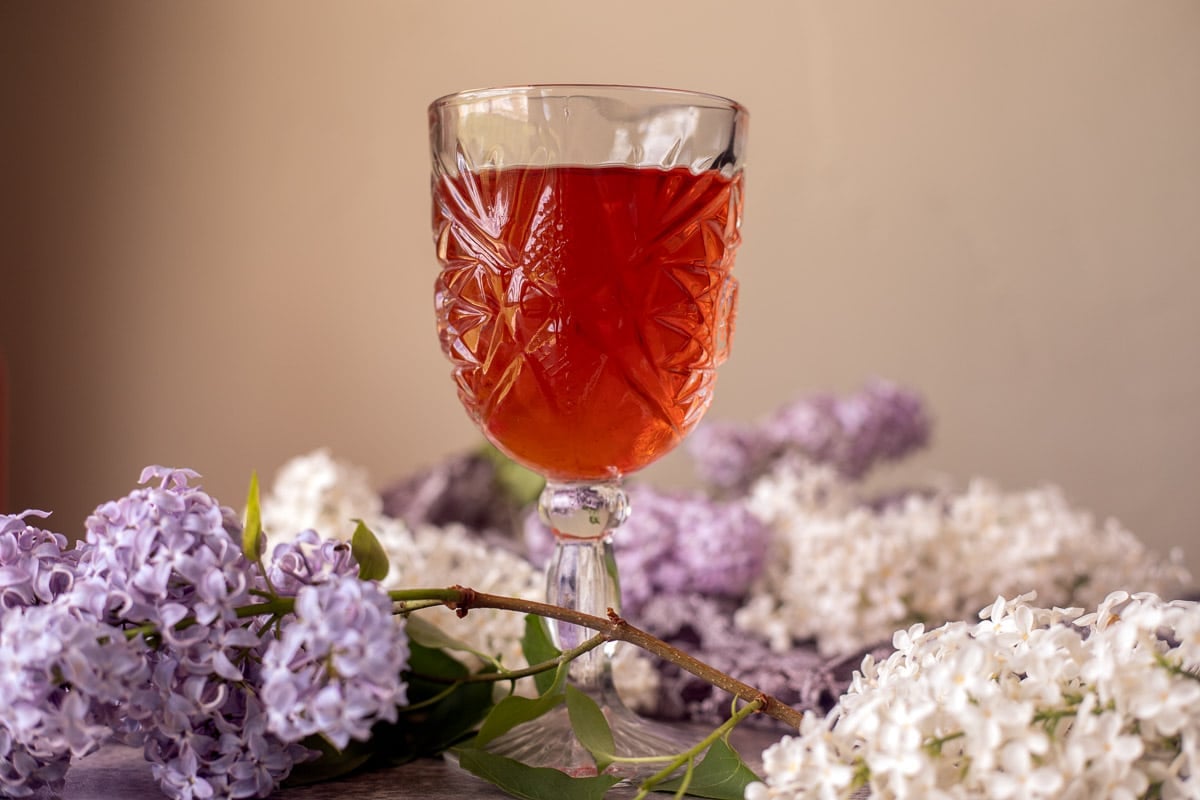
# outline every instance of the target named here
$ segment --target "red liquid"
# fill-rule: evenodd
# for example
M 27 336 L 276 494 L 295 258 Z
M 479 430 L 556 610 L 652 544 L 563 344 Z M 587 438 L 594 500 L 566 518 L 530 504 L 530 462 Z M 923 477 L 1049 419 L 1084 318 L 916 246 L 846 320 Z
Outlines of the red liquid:
M 710 402 L 716 367 L 727 355 L 737 284 L 731 276 L 742 205 L 741 175 L 730 178 L 711 171 L 693 175 L 687 168 L 553 167 L 494 169 L 435 179 L 434 228 L 442 268 L 435 291 L 441 345 L 452 361 L 462 403 L 495 444 L 514 459 L 548 477 L 563 480 L 603 480 L 637 470 L 669 451 L 695 426 Z

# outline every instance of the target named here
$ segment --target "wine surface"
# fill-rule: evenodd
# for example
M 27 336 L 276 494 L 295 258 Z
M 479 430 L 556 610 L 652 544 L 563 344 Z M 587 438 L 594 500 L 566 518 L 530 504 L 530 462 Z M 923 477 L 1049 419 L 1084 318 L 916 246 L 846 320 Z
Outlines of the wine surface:
M 727 356 L 738 287 L 731 274 L 742 206 L 742 176 L 659 168 L 558 166 L 487 169 L 439 177 L 434 187 L 434 233 L 441 265 L 435 298 L 441 345 L 452 362 L 460 399 L 477 423 L 502 451 L 539 473 L 558 480 L 601 480 L 635 471 L 666 453 L 698 422 L 711 400 L 716 366 Z

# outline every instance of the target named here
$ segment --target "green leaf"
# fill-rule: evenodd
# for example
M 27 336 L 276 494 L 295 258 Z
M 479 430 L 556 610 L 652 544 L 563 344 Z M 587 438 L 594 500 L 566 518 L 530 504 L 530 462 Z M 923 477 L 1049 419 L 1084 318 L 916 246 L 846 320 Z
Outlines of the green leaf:
M 395 724 L 379 723 L 373 729 L 371 742 L 382 762 L 392 765 L 406 763 L 420 757 L 435 755 L 459 743 L 472 732 L 492 707 L 493 684 L 487 682 L 463 683 L 434 704 L 410 710 L 401 707 L 399 718 Z M 449 686 L 448 682 L 467 677 L 470 673 L 466 666 L 445 652 L 410 640 L 409 672 L 405 673 L 408 701 L 414 705 L 443 694 Z M 441 680 L 429 680 L 421 676 L 429 676 Z
M 561 655 L 561 651 L 553 644 L 547 626 L 546 620 L 539 616 L 530 614 L 525 616 L 525 632 L 521 642 L 522 650 L 527 663 L 532 666 L 556 658 Z M 545 693 L 553 684 L 555 677 L 555 672 L 547 671 L 533 676 L 539 693 Z
M 489 442 L 485 442 L 482 452 L 484 456 L 491 464 L 494 471 L 496 484 L 504 495 L 518 506 L 526 506 L 536 501 L 545 485 L 545 478 L 512 460 Z
M 423 675 L 450 681 L 467 677 L 471 672 L 463 663 L 437 647 L 426 645 L 414 638 L 410 638 L 410 654 L 408 662 L 408 672 L 405 677 L 409 684 L 409 697 L 412 702 L 413 687 L 419 684 L 430 684 L 430 696 L 438 691 L 433 687 L 440 686 L 443 690 L 446 684 L 423 680 L 419 676 Z M 414 618 L 410 618 L 405 626 L 412 622 Z
M 528 698 L 514 695 L 502 698 L 493 708 L 485 719 L 474 741 L 475 747 L 481 747 L 519 725 L 541 716 L 563 702 L 563 696 L 559 694 Z
M 389 569 L 389 561 L 386 553 L 374 534 L 362 520 L 355 520 L 358 524 L 351 538 L 351 550 L 352 554 L 359 565 L 359 579 L 364 580 L 372 580 L 381 581 L 387 576 Z
M 533 720 L 561 704 L 564 699 L 562 688 L 566 681 L 568 662 L 562 662 L 556 671 L 554 682 L 548 691 L 535 698 L 528 698 L 514 695 L 503 698 L 495 705 L 485 719 L 473 743 L 475 747 L 481 748 L 489 742 L 520 724 Z
M 457 751 L 461 767 L 498 787 L 513 796 L 525 800 L 600 800 L 609 789 L 619 781 L 618 777 L 610 775 L 599 775 L 591 777 L 573 778 L 558 769 L 542 767 L 532 767 L 511 759 L 474 748 L 465 748 Z
M 687 795 L 717 800 L 743 800 L 746 787 L 751 783 L 761 780 L 744 762 L 737 753 L 723 740 L 719 740 L 711 746 L 703 759 L 694 769 L 690 783 L 687 788 Z M 655 791 L 677 791 L 681 782 L 679 777 L 660 784 L 655 787 Z
M 248 560 L 255 562 L 260 560 L 265 544 L 261 523 L 261 513 L 259 484 L 256 471 L 252 471 L 248 493 L 242 539 L 242 546 L 243 552 Z
M 495 667 L 500 667 L 497 659 L 448 634 L 441 628 L 435 625 L 418 615 L 410 615 L 405 622 L 405 629 L 410 641 L 414 641 L 432 649 L 450 650 L 468 653 Z
M 594 758 L 598 772 L 602 772 L 612 763 L 615 750 L 613 735 L 608 722 L 598 704 L 589 696 L 572 685 L 566 684 L 565 689 L 566 704 L 572 728 L 579 741 Z

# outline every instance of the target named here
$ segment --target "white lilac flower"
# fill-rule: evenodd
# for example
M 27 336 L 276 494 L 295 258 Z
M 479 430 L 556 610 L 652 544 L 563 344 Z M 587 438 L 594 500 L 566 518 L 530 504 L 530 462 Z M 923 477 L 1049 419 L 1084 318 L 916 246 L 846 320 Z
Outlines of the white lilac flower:
M 323 583 L 302 587 L 296 596 L 294 617 L 284 628 L 280 638 L 270 643 L 263 658 L 263 700 L 267 709 L 268 730 L 286 741 L 297 741 L 318 732 L 341 749 L 352 739 L 366 740 L 376 720 L 396 721 L 398 705 L 404 704 L 406 688 L 399 675 L 408 662 L 408 643 L 402 624 L 393 618 L 391 600 L 377 584 L 346 577 L 334 577 Z
M 346 520 L 363 519 L 388 554 L 389 572 L 382 584 L 386 588 L 440 587 L 459 583 L 483 591 L 530 599 L 544 599 L 543 577 L 527 561 L 506 551 L 490 546 L 463 526 L 451 525 L 444 528 L 424 525 L 412 528 L 400 519 L 381 515 L 378 497 L 372 493 L 366 471 L 334 458 L 324 449 L 289 461 L 281 470 L 271 495 L 263 499 L 264 519 L 285 520 L 288 526 L 267 529 L 271 541 L 277 542 L 271 574 L 274 581 L 278 569 L 289 569 L 295 553 L 312 552 L 303 529 L 312 528 L 325 539 L 348 538 L 354 529 Z M 472 610 L 468 625 L 446 608 L 421 611 L 423 617 L 478 650 L 514 666 L 524 664 L 520 644 L 525 625 L 519 614 L 483 609 Z M 336 499 L 339 519 L 313 511 L 323 506 L 316 495 Z M 284 546 L 289 540 L 299 540 L 295 550 Z
M 457 584 L 492 593 L 532 600 L 544 600 L 544 576 L 523 558 L 491 545 L 461 526 L 409 528 L 402 520 L 386 518 L 376 521 L 373 529 L 389 557 L 390 569 L 382 584 L 387 588 L 437 587 Z M 441 628 L 451 636 L 511 667 L 525 665 L 521 644 L 525 629 L 521 615 L 492 609 L 473 609 L 466 621 L 448 609 L 432 608 L 421 612 L 423 618 Z M 523 681 L 524 692 L 532 691 L 532 681 Z M 456 653 L 460 658 L 469 659 L 466 654 Z
M 382 584 L 385 588 L 440 587 L 459 583 L 481 591 L 532 600 L 545 600 L 544 564 L 536 565 L 480 535 L 484 533 L 458 524 L 408 524 L 401 519 L 381 514 L 366 471 L 334 458 L 325 450 L 291 460 L 281 470 L 272 493 L 262 499 L 264 519 L 279 521 L 267 529 L 271 541 L 285 542 L 300 535 L 305 528 L 314 528 L 323 538 L 348 538 L 354 527 L 345 523 L 352 518 L 362 519 L 375 534 L 388 556 L 390 569 Z M 524 665 L 521 643 L 525 628 L 521 615 L 490 609 L 473 609 L 467 623 L 447 609 L 432 608 L 421 612 L 423 617 L 457 639 L 513 668 Z M 618 648 L 613 672 L 618 691 L 633 708 L 651 709 L 658 689 L 658 674 L 649 658 L 636 648 Z M 323 506 L 313 495 L 335 499 L 336 515 L 314 513 Z M 532 679 L 518 681 L 518 692 L 525 694 L 535 691 Z M 455 653 L 478 667 L 479 663 L 462 653 Z M 471 469 L 472 482 L 480 477 Z
M 284 543 L 299 538 L 298 552 L 312 549 L 303 544 L 304 528 L 312 528 L 325 539 L 348 538 L 354 529 L 346 520 L 362 519 L 373 532 L 389 557 L 389 573 L 382 583 L 385 588 L 437 587 L 458 584 L 489 592 L 531 599 L 544 599 L 543 577 L 525 559 L 491 546 L 462 526 L 437 527 L 424 525 L 412 528 L 400 519 L 381 515 L 378 497 L 372 492 L 366 471 L 334 458 L 324 449 L 289 461 L 281 470 L 272 493 L 263 499 L 264 519 L 283 521 L 267 530 L 271 541 Z M 421 612 L 423 617 L 483 653 L 500 658 L 506 665 L 517 666 L 524 664 L 520 643 L 525 625 L 519 614 L 483 609 L 472 610 L 468 625 L 449 610 L 435 608 Z M 322 507 L 319 497 L 335 498 L 339 518 L 313 511 Z M 276 546 L 277 566 L 272 566 L 272 576 L 293 558 L 282 544 Z
M 544 570 L 515 554 L 495 546 L 461 526 L 422 526 L 412 530 L 399 520 L 382 519 L 374 529 L 389 556 L 391 569 L 383 584 L 390 588 L 430 586 L 463 585 L 491 593 L 537 601 L 545 600 Z M 473 609 L 465 621 L 446 608 L 433 608 L 421 612 L 423 617 L 478 651 L 499 659 L 510 668 L 525 664 L 521 643 L 525 628 L 522 615 L 493 609 Z M 613 663 L 613 677 L 619 694 L 632 709 L 646 710 L 653 708 L 659 682 L 652 660 L 638 648 L 617 648 Z M 529 694 L 535 691 L 532 679 L 518 681 L 518 693 Z
M 326 538 L 348 538 L 354 527 L 353 519 L 373 519 L 381 515 L 382 500 L 369 484 L 366 469 L 334 458 L 329 450 L 323 448 L 288 460 L 277 472 L 270 491 L 263 496 L 261 504 L 264 529 L 272 541 L 285 540 L 303 530 L 314 529 Z
M 964 616 L 993 597 L 1035 589 L 1046 602 L 1061 605 L 1093 605 L 1115 588 L 1133 587 L 1172 595 L 1186 590 L 1190 578 L 1177 551 L 1165 560 L 1154 555 L 1116 521 L 1098 523 L 1089 513 L 1071 506 L 1058 489 L 1051 487 L 1019 492 L 1004 492 L 984 481 L 972 481 L 964 492 L 913 493 L 880 508 L 863 503 L 852 486 L 827 470 L 800 467 L 788 464 L 756 484 L 748 501 L 751 509 L 774 527 L 774 536 L 765 574 L 737 614 L 738 626 L 772 640 L 780 651 L 813 637 L 824 654 L 848 653 L 887 639 L 894 629 L 914 619 L 936 624 Z
M 896 651 L 881 663 L 867 658 L 848 691 L 828 715 L 807 714 L 798 736 L 785 738 L 764 752 L 765 781 L 748 788 L 747 800 L 788 800 L 814 797 L 845 798 L 866 787 L 872 798 L 934 797 L 957 798 L 1183 798 L 1200 796 L 1200 653 L 1181 639 L 1199 623 L 1200 605 L 1184 601 L 1167 602 L 1152 594 L 1119 592 L 1107 597 L 1093 613 L 1082 616 L 1079 609 L 1034 607 L 1032 595 L 998 601 L 981 611 L 979 623 L 954 622 L 926 632 L 920 625 L 896 634 Z M 1170 702 L 1147 702 L 1165 696 Z

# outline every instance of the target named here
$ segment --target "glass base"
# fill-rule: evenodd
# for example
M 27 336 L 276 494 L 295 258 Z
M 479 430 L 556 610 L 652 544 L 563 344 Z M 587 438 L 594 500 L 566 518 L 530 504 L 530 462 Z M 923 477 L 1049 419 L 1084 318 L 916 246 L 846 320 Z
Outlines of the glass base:
M 557 769 L 575 777 L 594 776 L 597 771 L 591 756 L 575 737 L 566 708 L 559 707 L 541 718 L 519 726 L 490 744 L 488 750 L 532 765 Z M 695 744 L 673 729 L 638 716 L 623 706 L 603 709 L 613 732 L 617 756 L 635 758 L 673 756 Z M 655 774 L 666 765 L 666 761 L 649 763 L 614 763 L 605 770 L 606 774 L 614 775 L 633 781 Z
M 548 481 L 539 500 L 539 513 L 555 534 L 555 552 L 547 571 L 547 600 L 550 604 L 580 611 L 602 619 L 620 609 L 616 563 L 612 552 L 611 531 L 625 519 L 629 510 L 627 498 L 616 480 L 597 483 L 562 483 Z M 612 681 L 610 644 L 580 654 L 570 663 L 568 683 L 587 694 L 599 705 L 612 731 L 617 758 L 656 758 L 644 763 L 615 763 L 604 769 L 605 773 L 633 783 L 660 772 L 670 760 L 699 741 L 705 734 L 691 736 L 689 732 L 640 717 L 621 702 Z M 574 777 L 589 777 L 598 774 L 594 759 L 575 736 L 565 704 L 487 743 L 486 751 L 536 767 L 553 768 Z M 547 624 L 553 644 L 561 651 L 575 649 L 593 636 L 594 630 L 552 618 Z
M 514 759 L 531 766 L 553 768 L 575 777 L 592 777 L 598 772 L 590 754 L 578 740 L 573 732 L 566 707 L 561 705 L 537 719 L 520 725 L 492 742 L 485 748 L 488 752 Z M 660 761 L 637 763 L 615 762 L 603 772 L 622 778 L 625 782 L 635 783 L 655 774 L 665 767 L 668 759 L 696 744 L 704 735 L 643 718 L 622 705 L 602 707 L 613 733 L 617 756 L 630 758 L 669 757 Z
M 488 744 L 485 751 L 529 765 L 555 769 L 573 777 L 591 777 L 596 775 L 596 766 L 592 756 L 575 737 L 565 706 L 561 705 L 533 721 L 521 724 Z M 668 759 L 696 744 L 711 731 L 683 729 L 638 716 L 623 705 L 604 709 L 617 749 L 617 756 L 625 758 L 667 758 L 653 762 L 633 764 L 619 762 L 608 766 L 604 774 L 620 777 L 625 784 L 636 784 L 664 769 Z M 447 761 L 456 765 L 459 760 L 453 751 L 443 753 Z

